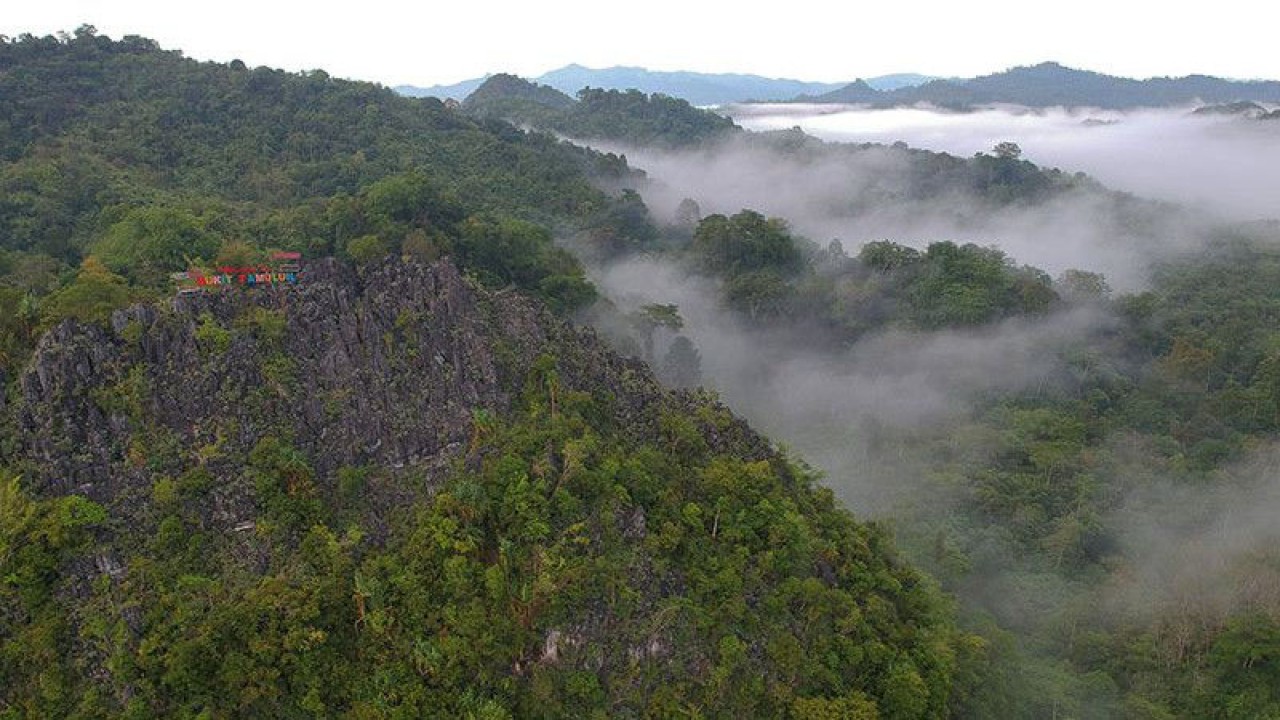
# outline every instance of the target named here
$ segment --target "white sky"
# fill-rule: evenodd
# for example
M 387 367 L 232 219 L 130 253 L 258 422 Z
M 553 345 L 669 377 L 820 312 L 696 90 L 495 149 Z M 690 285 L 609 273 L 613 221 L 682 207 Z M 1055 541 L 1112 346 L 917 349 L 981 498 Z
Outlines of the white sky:
M 1258 0 L 1219 0 L 1211 4 L 1105 0 L 1042 4 L 1012 1 L 837 3 L 802 0 L 764 5 L 742 2 L 667 0 L 613 3 L 596 0 L 393 2 L 387 0 L 288 2 L 233 0 L 186 2 L 179 0 L 0 0 L 0 35 L 46 34 L 88 23 L 109 36 L 145 35 L 199 60 L 239 60 L 292 70 L 324 69 L 332 75 L 394 84 L 445 84 L 497 71 L 533 76 L 572 62 L 594 67 L 638 65 L 654 69 L 749 73 L 838 82 L 899 71 L 967 77 L 1047 60 L 1118 75 L 1138 77 L 1200 73 L 1240 78 L 1280 78 L 1280 53 L 1267 51 L 1274 45 L 1274 24 L 1262 18 Z

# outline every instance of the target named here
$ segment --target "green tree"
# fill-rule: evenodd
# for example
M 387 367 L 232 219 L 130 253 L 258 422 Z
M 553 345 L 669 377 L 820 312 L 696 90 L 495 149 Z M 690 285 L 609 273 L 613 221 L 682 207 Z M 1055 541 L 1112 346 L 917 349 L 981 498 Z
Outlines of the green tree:
M 644 359 L 651 363 L 655 361 L 655 337 L 658 330 L 663 329 L 674 333 L 683 328 L 684 322 L 676 305 L 672 304 L 647 304 L 628 316 L 632 327 L 639 333 L 644 353 Z
M 379 236 L 371 234 L 352 239 L 346 246 L 347 255 L 359 266 L 364 266 L 372 264 L 386 257 L 390 253 L 387 245 Z
M 67 318 L 73 318 L 86 322 L 106 322 L 110 317 L 112 311 L 126 306 L 137 297 L 123 278 L 113 273 L 94 256 L 89 256 L 83 262 L 74 282 L 52 294 L 42 305 L 42 325 L 47 328 Z
M 1007 141 L 1003 141 L 995 145 L 992 150 L 992 154 L 999 159 L 1010 160 L 1016 160 L 1020 158 L 1022 151 L 1019 145 L 1013 142 Z
M 211 259 L 218 250 L 218 242 L 201 218 L 185 210 L 159 206 L 130 208 L 108 228 L 102 239 L 91 247 L 94 253 L 109 269 L 149 283 L 156 283 L 164 279 L 167 273 L 188 268 L 188 259 Z
M 731 277 L 753 271 L 768 270 L 785 277 L 794 274 L 804 269 L 804 258 L 796 241 L 789 233 L 785 222 L 776 218 L 768 218 L 754 211 L 744 210 L 731 217 L 716 214 L 706 217 L 699 223 L 689 250 L 696 264 L 703 270 L 725 277 Z

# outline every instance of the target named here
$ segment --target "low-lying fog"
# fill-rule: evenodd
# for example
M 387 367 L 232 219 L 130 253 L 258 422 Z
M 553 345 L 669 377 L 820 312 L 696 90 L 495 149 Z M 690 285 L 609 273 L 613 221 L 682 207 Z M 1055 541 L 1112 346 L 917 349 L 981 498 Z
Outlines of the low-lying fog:
M 875 110 L 841 105 L 788 104 L 731 106 L 723 110 L 746 129 L 774 130 L 798 127 L 815 136 L 830 141 L 892 143 L 900 140 L 914 147 L 946 152 L 965 157 L 991 149 L 998 142 L 1013 141 L 1023 149 L 1023 157 L 1040 165 L 1088 173 L 1110 187 L 1157 199 L 1200 205 L 1240 220 L 1280 217 L 1280 121 L 1216 115 L 1191 115 L 1193 108 L 1123 112 L 1082 109 L 1060 110 L 992 109 L 962 113 L 913 108 Z
M 659 150 L 590 143 L 603 150 L 621 152 L 649 177 L 638 189 L 658 223 L 670 223 L 682 198 L 695 199 L 704 215 L 748 208 L 785 219 L 795 232 L 822 245 L 836 237 L 852 255 L 867 241 L 885 239 L 921 247 L 939 239 L 999 246 L 1018 263 L 1035 265 L 1055 276 L 1070 267 L 1103 272 L 1118 292 L 1140 289 L 1152 261 L 1201 244 L 1221 221 L 1280 218 L 1280 122 L 1190 115 L 1188 110 L 1123 113 L 991 110 L 966 114 L 803 105 L 734 107 L 734 120 L 751 130 L 795 128 L 828 141 L 908 145 L 968 157 L 1008 140 L 1020 144 L 1024 159 L 1070 172 L 1084 171 L 1115 191 L 1197 205 L 1189 210 L 1144 204 L 1136 222 L 1113 196 L 1086 185 L 1036 201 L 993 204 L 945 185 L 929 196 L 908 193 L 922 165 L 919 157 L 886 147 L 846 153 L 841 147 L 793 153 L 744 137 L 691 151 Z M 965 429 L 990 395 L 1040 390 L 1071 379 L 1064 358 L 1072 348 L 1090 347 L 1111 329 L 1114 319 L 1096 309 L 1077 309 L 980 328 L 932 332 L 889 329 L 868 335 L 842 353 L 823 352 L 746 330 L 720 304 L 714 280 L 690 275 L 673 260 L 649 257 L 590 267 L 594 280 L 625 312 L 649 303 L 675 303 L 686 321 L 684 330 L 701 352 L 704 384 L 715 389 L 733 409 L 826 472 L 826 481 L 859 515 L 903 520 L 917 513 L 942 517 L 952 502 L 911 443 L 942 426 L 957 428 L 972 453 L 984 452 L 983 431 Z M 1197 606 L 1246 601 L 1247 591 L 1221 598 L 1202 589 L 1221 580 L 1223 568 L 1275 534 L 1238 508 L 1276 507 L 1276 484 L 1268 479 L 1186 502 L 1189 507 L 1212 509 L 1169 526 L 1176 510 L 1138 493 L 1118 506 L 1121 551 L 1129 561 L 1160 569 L 1194 558 L 1194 568 L 1164 585 L 1137 574 L 1110 590 L 1110 599 L 1128 608 L 1136 597 Z M 1019 616 L 1046 617 L 1074 597 L 1061 578 L 1035 576 L 1049 588 L 1017 588 L 1027 578 L 1007 566 L 1011 550 L 993 539 L 985 560 L 974 557 L 976 586 L 994 589 L 977 601 L 1015 627 Z M 1250 477 L 1272 478 L 1276 456 L 1269 456 Z M 1247 518 L 1248 530 L 1228 535 L 1216 529 Z M 1162 489 L 1160 477 L 1145 484 Z

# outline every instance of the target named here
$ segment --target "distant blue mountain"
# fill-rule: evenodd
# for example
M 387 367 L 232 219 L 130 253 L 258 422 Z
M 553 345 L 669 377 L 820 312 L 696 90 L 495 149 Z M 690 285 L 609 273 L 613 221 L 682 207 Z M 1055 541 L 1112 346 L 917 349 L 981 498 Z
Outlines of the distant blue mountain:
M 1114 76 L 1066 67 L 1057 63 L 1047 62 L 1037 65 L 1017 67 L 1001 72 L 969 79 L 937 79 L 920 84 L 888 90 L 875 89 L 870 83 L 856 82 L 826 94 L 796 96 L 796 101 L 864 104 L 879 107 L 907 106 L 924 104 L 953 109 L 968 109 L 995 104 L 1013 104 L 1037 108 L 1058 106 L 1127 109 L 1146 107 L 1173 107 L 1199 103 L 1226 104 L 1244 102 L 1280 103 L 1280 81 L 1236 81 L 1201 75 L 1174 78 L 1159 77 L 1142 80 Z
M 592 69 L 577 65 L 570 65 L 542 75 L 537 81 L 573 95 L 583 87 L 620 90 L 635 89 L 645 93 L 659 93 L 685 100 L 695 105 L 714 105 L 751 100 L 782 100 L 801 94 L 821 94 L 841 87 L 845 83 L 822 83 L 785 79 L 777 79 L 745 74 L 710 74 L 691 72 L 652 71 L 637 67 L 614 67 L 602 69 Z
M 482 85 L 492 75 L 487 75 L 483 77 L 465 80 L 455 84 L 424 87 L 405 85 L 396 86 L 393 90 L 402 95 L 412 97 L 436 97 L 442 99 L 452 99 L 460 102 Z
M 752 100 L 779 101 L 802 95 L 820 96 L 843 88 L 848 83 L 826 83 L 771 78 L 747 74 L 716 74 L 676 71 L 653 71 L 642 68 L 621 66 L 597 69 L 572 64 L 531 79 L 536 83 L 549 86 L 570 95 L 585 87 L 622 90 L 635 89 L 647 93 L 658 93 L 685 100 L 695 105 L 715 105 Z M 463 100 L 481 85 L 489 76 L 449 85 L 419 87 L 403 85 L 395 88 L 400 94 L 412 96 L 431 96 Z M 891 90 L 927 82 L 934 78 L 916 74 L 896 74 L 867 79 L 865 83 L 877 90 Z

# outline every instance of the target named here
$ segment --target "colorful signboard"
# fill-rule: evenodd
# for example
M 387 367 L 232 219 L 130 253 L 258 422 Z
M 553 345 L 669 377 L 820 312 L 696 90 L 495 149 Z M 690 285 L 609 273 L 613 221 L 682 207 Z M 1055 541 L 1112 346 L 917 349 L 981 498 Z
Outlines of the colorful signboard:
M 276 261 L 274 265 L 218 266 L 211 272 L 193 268 L 185 272 L 172 273 L 171 277 L 178 285 L 180 293 L 195 292 L 208 287 L 237 285 L 246 286 L 273 285 L 292 285 L 298 283 L 300 272 L 299 261 L 302 254 L 295 252 L 275 252 L 271 258 Z

